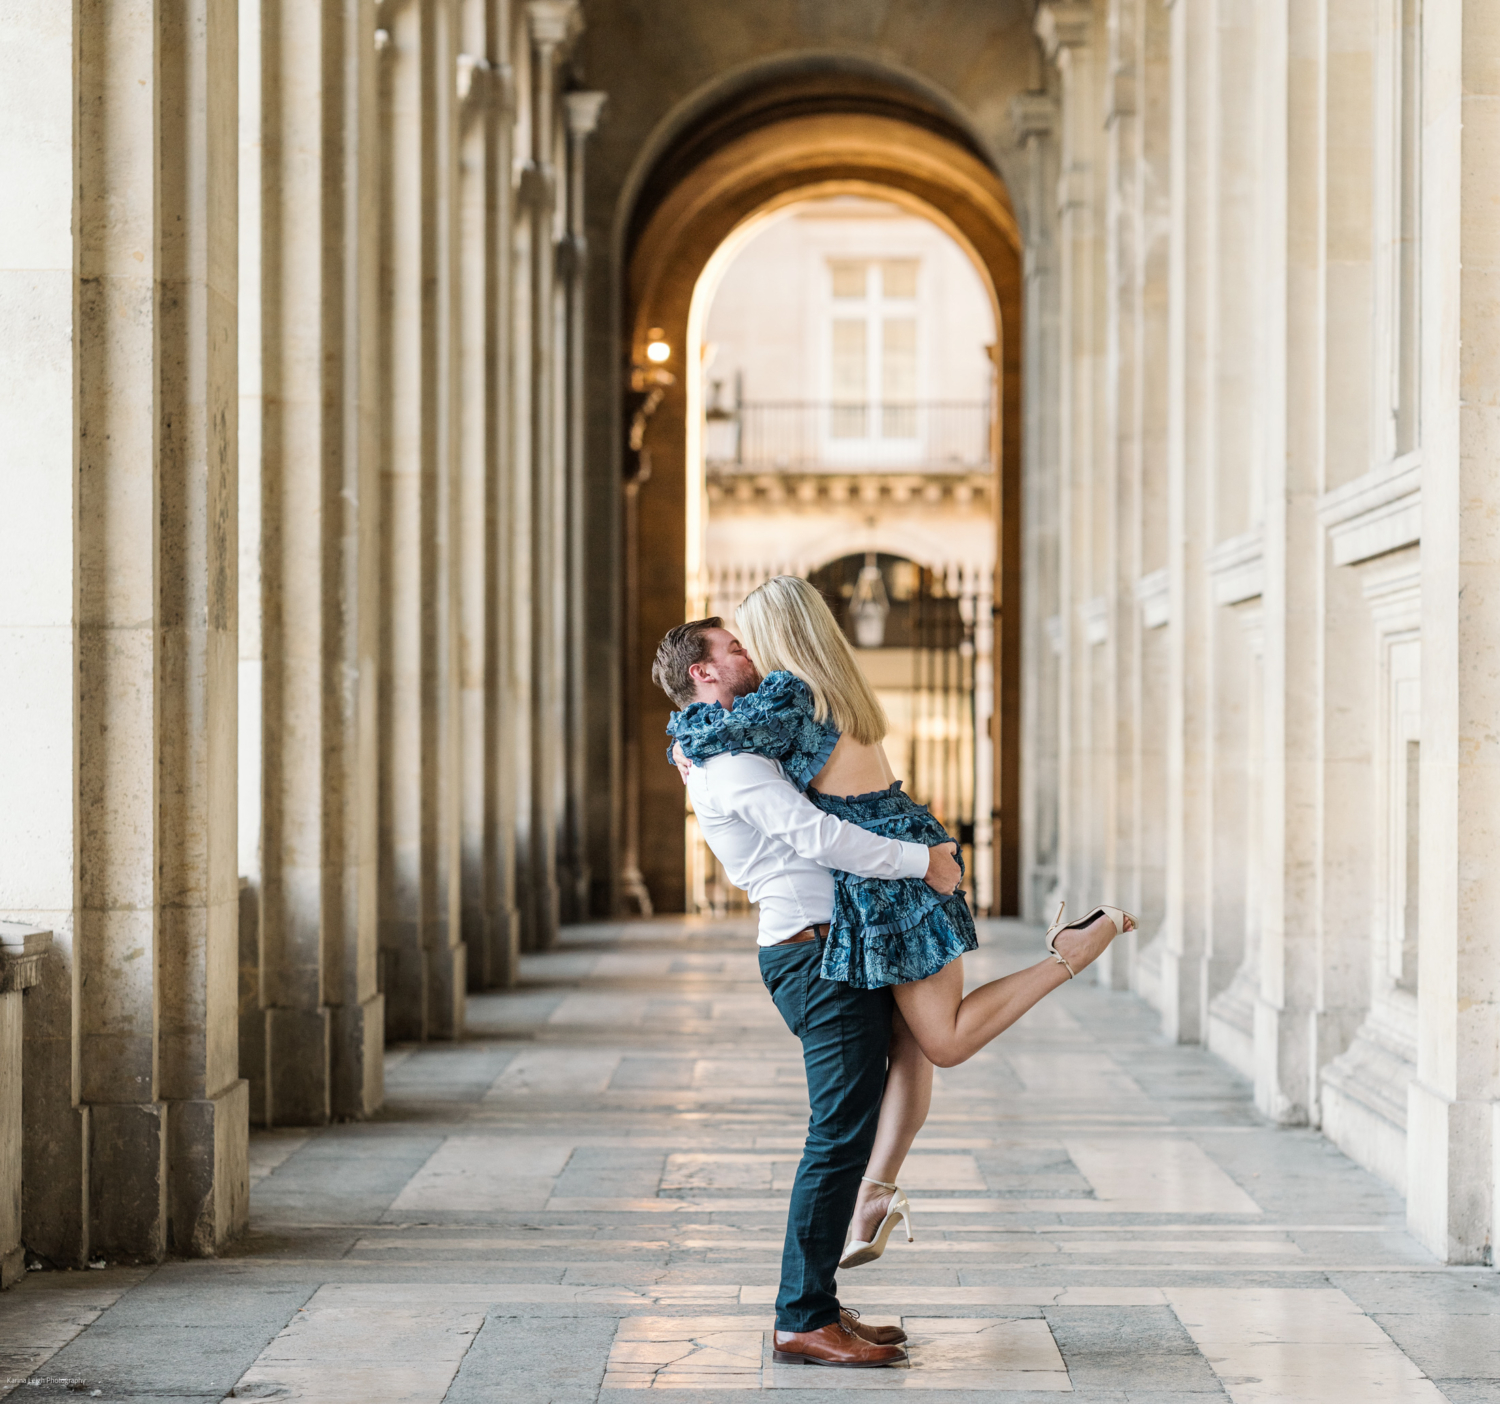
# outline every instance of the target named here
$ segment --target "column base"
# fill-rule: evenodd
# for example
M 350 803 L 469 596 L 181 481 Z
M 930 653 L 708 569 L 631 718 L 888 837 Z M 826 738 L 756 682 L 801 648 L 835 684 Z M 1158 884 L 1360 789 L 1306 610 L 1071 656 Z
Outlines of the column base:
M 1320 1103 L 1322 1132 L 1347 1155 L 1404 1194 L 1407 1190 L 1407 1089 L 1416 1076 L 1414 1031 L 1397 1027 L 1378 1003 L 1348 1049 L 1322 1069 Z
M 1247 1079 L 1253 1080 L 1255 1075 L 1255 1010 L 1257 995 L 1257 983 L 1253 967 L 1242 964 L 1226 988 L 1211 1001 L 1208 1012 L 1206 1041 L 1209 1049 Z
M 514 906 L 506 906 L 494 916 L 490 929 L 490 948 L 487 989 L 512 989 L 517 985 L 519 975 L 520 933 L 521 926 L 520 913 Z
M 514 908 L 501 908 L 465 926 L 464 944 L 467 950 L 466 975 L 469 992 L 474 993 L 495 989 L 511 988 L 515 983 L 517 971 L 519 916 Z
M 1202 992 L 1203 978 L 1201 957 L 1186 955 L 1164 946 L 1161 955 L 1161 1004 L 1164 1036 L 1177 1043 L 1201 1043 L 1204 1037 Z
M 332 1077 L 331 1113 L 336 1120 L 362 1119 L 374 1113 L 383 1103 L 383 1053 L 385 1037 L 385 1005 L 383 996 L 375 994 L 358 1004 L 333 1006 L 329 1010 L 331 1025 Z
M 1307 1012 L 1281 1009 L 1258 996 L 1255 1007 L 1255 1100 L 1258 1110 L 1278 1125 L 1303 1126 L 1309 1123 L 1308 1107 L 1311 1023 Z
M 88 1187 L 89 1251 L 112 1262 L 156 1263 L 164 1257 L 167 1245 L 167 1104 L 157 1103 L 93 1103 L 89 1108 Z
M 420 1042 L 426 1038 L 427 985 L 428 981 L 426 953 L 421 949 L 417 924 L 410 921 L 382 923 L 382 939 L 378 954 L 381 992 L 385 1011 L 385 1037 L 388 1042 Z
M 248 1084 L 237 1079 L 213 1098 L 169 1102 L 169 1249 L 182 1256 L 211 1256 L 248 1226 Z
M 555 882 L 550 880 L 538 885 L 530 895 L 529 910 L 530 919 L 523 934 L 523 949 L 529 951 L 540 951 L 550 949 L 555 943 L 559 925 L 559 890 Z
M 426 948 L 389 945 L 380 951 L 384 1005 L 384 1037 L 389 1042 L 461 1039 L 464 1021 L 466 953 L 463 945 Z
M 266 1075 L 265 1126 L 322 1126 L 330 1121 L 331 1089 L 330 1021 L 327 1007 L 308 1010 L 272 1007 L 266 1010 Z
M 466 947 L 460 943 L 454 946 L 440 947 L 427 952 L 428 978 L 428 1017 L 425 1037 L 437 1040 L 459 1040 L 463 1036 L 466 1002 Z
M 268 1012 L 261 1004 L 261 956 L 259 890 L 250 879 L 240 878 L 238 917 L 239 949 L 239 1074 L 249 1083 L 249 1115 L 252 1126 L 268 1125 L 267 1087 Z
M 1455 1101 L 1417 1079 L 1408 1084 L 1407 1137 L 1407 1227 L 1424 1246 L 1450 1264 L 1492 1264 L 1491 1221 L 1495 1211 L 1495 1114 L 1492 1103 Z
M 241 1013 L 239 1021 L 239 1073 L 248 1085 L 248 1103 L 250 1124 L 263 1128 L 269 1124 L 270 1106 L 269 1050 L 270 1042 L 269 1021 L 270 1011 L 256 1005 Z
M 560 875 L 560 921 L 574 923 L 586 921 L 589 917 L 592 886 L 592 872 L 587 865 L 574 866 L 569 865 L 562 868 Z
M 58 1269 L 83 1269 L 89 1257 L 90 1239 L 88 1177 L 90 1137 L 90 1108 L 71 1105 L 71 1045 L 68 1039 L 40 1038 L 25 1042 L 25 1091 L 22 1115 L 22 1240 L 33 1252 Z
M 0 1292 L 16 1284 L 25 1273 L 25 1251 L 19 1244 L 0 1255 Z

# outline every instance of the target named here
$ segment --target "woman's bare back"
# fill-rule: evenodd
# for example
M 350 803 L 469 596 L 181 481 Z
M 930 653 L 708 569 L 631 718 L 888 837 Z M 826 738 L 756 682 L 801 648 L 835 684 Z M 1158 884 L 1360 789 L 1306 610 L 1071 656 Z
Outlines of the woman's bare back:
M 861 743 L 846 734 L 841 735 L 829 759 L 811 782 L 811 787 L 824 794 L 842 797 L 855 796 L 889 788 L 896 778 L 882 745 Z

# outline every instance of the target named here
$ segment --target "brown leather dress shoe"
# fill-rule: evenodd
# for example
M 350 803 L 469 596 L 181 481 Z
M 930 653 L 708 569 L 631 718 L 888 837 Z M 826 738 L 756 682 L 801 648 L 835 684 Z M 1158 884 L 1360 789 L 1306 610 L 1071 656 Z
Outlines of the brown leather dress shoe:
M 859 1335 L 841 1320 L 809 1332 L 789 1332 L 775 1331 L 773 1357 L 776 1362 L 855 1368 L 872 1368 L 904 1363 L 907 1359 L 907 1352 L 900 1346 L 874 1343 Z
M 857 1311 L 841 1307 L 841 1318 L 847 1327 L 865 1340 L 877 1344 L 903 1344 L 907 1339 L 907 1333 L 898 1326 L 877 1326 L 861 1322 Z

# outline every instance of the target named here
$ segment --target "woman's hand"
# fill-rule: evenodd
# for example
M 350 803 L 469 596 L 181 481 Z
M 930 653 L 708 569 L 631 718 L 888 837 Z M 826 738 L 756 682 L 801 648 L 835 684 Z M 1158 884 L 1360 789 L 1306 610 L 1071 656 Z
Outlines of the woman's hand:
M 685 785 L 692 767 L 692 762 L 688 759 L 678 743 L 673 742 L 672 759 L 678 770 Z
M 956 859 L 957 843 L 949 841 L 929 847 L 929 864 L 924 880 L 929 886 L 942 895 L 948 895 L 956 891 L 963 872 Z

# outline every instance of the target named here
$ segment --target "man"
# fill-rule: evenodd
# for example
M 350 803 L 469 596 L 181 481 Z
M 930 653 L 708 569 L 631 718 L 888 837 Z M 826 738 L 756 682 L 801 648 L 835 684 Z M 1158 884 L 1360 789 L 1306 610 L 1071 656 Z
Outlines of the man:
M 899 1330 L 864 1326 L 839 1306 L 833 1283 L 844 1237 L 875 1136 L 891 1033 L 893 999 L 889 989 L 865 990 L 821 977 L 820 966 L 833 906 L 835 869 L 870 878 L 920 878 L 945 895 L 956 888 L 961 875 L 951 843 L 932 847 L 881 838 L 820 811 L 789 782 L 775 761 L 751 754 L 721 755 L 683 770 L 700 828 L 732 882 L 759 904 L 760 965 L 764 981 L 786 1023 L 803 1044 L 811 1113 L 808 1135 L 792 1191 L 776 1309 L 775 1360 L 832 1366 L 871 1367 L 905 1361 Z M 676 627 L 661 641 L 652 677 L 680 709 L 694 702 L 718 702 L 727 708 L 760 685 L 759 672 L 736 638 L 714 616 Z

